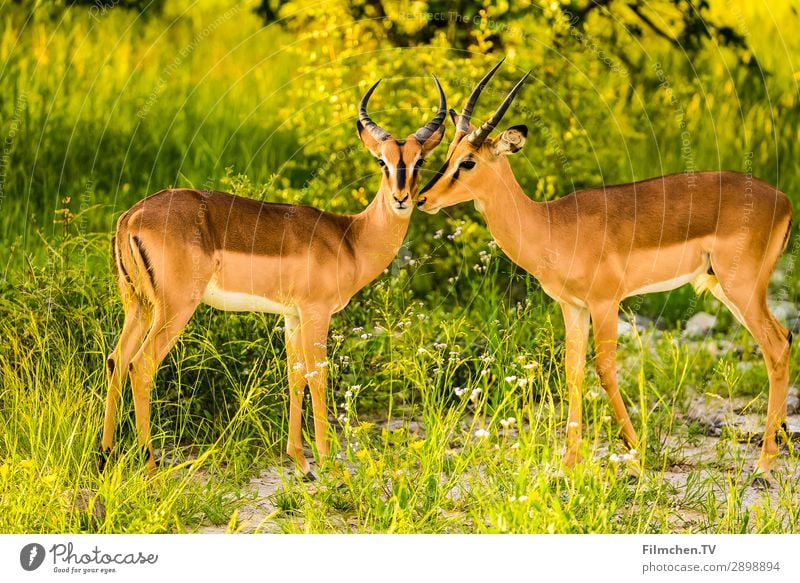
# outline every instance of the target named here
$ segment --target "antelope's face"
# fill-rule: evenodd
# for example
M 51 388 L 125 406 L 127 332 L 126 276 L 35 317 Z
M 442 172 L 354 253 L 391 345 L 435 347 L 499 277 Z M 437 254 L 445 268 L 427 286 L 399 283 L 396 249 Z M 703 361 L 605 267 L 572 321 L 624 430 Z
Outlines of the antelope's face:
M 471 200 L 480 203 L 484 197 L 488 197 L 497 184 L 506 182 L 511 171 L 506 156 L 521 150 L 526 140 L 528 128 L 523 125 L 512 126 L 495 138 L 490 138 L 491 133 L 500 121 L 529 74 L 525 75 L 509 93 L 490 119 L 477 128 L 470 123 L 471 114 L 482 90 L 503 62 L 501 59 L 484 77 L 472 91 L 460 115 L 450 109 L 450 116 L 456 127 L 456 133 L 448 151 L 445 163 L 428 184 L 423 188 L 415 202 L 420 209 L 429 213 L 435 213 L 442 208 Z
M 420 169 L 425 162 L 425 158 L 429 153 L 441 140 L 444 132 L 443 128 L 428 141 L 421 143 L 415 139 L 413 134 L 405 140 L 396 140 L 391 137 L 383 142 L 372 152 L 382 173 L 381 187 L 380 191 L 386 205 L 395 213 L 400 216 L 410 216 L 420 184 Z
M 419 194 L 416 203 L 421 210 L 433 214 L 444 208 L 460 203 L 473 200 L 480 201 L 483 196 L 491 196 L 491 192 L 498 181 L 505 181 L 510 169 L 506 156 L 520 150 L 524 144 L 527 136 L 527 126 L 519 125 L 508 129 L 494 139 L 487 139 L 481 144 L 476 146 L 466 139 L 469 133 L 457 130 L 454 140 L 449 149 L 445 162 Z
M 406 218 L 410 217 L 419 187 L 419 178 L 420 170 L 430 152 L 441 142 L 444 134 L 444 119 L 446 115 L 446 104 L 444 94 L 438 81 L 434 76 L 439 94 L 439 111 L 433 120 L 403 140 L 395 138 L 372 121 L 367 114 L 366 107 L 368 100 L 378 83 L 372 86 L 362 99 L 359 110 L 357 129 L 360 139 L 376 159 L 382 174 L 381 187 L 379 193 L 383 202 L 395 215 Z

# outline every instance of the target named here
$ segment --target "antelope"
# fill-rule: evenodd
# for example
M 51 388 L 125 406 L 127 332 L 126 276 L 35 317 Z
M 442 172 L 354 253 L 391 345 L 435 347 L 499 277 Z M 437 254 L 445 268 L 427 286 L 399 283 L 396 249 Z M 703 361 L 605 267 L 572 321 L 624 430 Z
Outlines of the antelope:
M 287 453 L 306 480 L 316 479 L 302 449 L 302 405 L 305 386 L 309 387 L 312 402 L 316 450 L 321 461 L 329 452 L 326 399 L 327 371 L 327 335 L 332 314 L 342 310 L 356 293 L 382 273 L 396 255 L 406 236 L 423 161 L 443 138 L 447 104 L 440 84 L 434 75 L 439 98 L 438 114 L 406 139 L 397 139 L 370 119 L 367 103 L 381 80 L 370 87 L 360 100 L 357 124 L 359 138 L 382 168 L 381 186 L 370 204 L 358 215 L 337 215 L 307 206 L 262 202 L 221 192 L 181 188 L 163 190 L 141 200 L 120 216 L 112 241 L 113 261 L 125 315 L 120 339 L 107 359 L 108 392 L 101 443 L 101 471 L 112 448 L 116 412 L 127 372 L 132 386 L 138 443 L 145 450 L 147 471 L 151 473 L 156 469 L 150 432 L 150 390 L 158 368 L 201 302 L 221 310 L 275 313 L 284 316 L 289 394 L 289 424 Z
M 566 332 L 565 361 L 568 401 L 567 445 L 562 464 L 569 469 L 578 461 L 581 436 L 582 389 L 590 323 L 594 333 L 595 365 L 626 443 L 637 460 L 639 441 L 618 388 L 616 362 L 618 307 L 622 299 L 635 295 L 670 290 L 690 282 L 699 293 L 706 289 L 726 306 L 755 339 L 764 355 L 769 379 L 769 394 L 764 439 L 753 480 L 766 485 L 779 450 L 775 437 L 785 438 L 790 345 L 793 338 L 767 308 L 768 279 L 790 238 L 793 210 L 786 195 L 771 185 L 750 175 L 729 171 L 674 174 L 631 183 L 580 190 L 550 202 L 536 202 L 527 197 L 513 175 L 507 156 L 521 150 L 528 134 L 525 124 L 510 127 L 494 138 L 489 138 L 530 73 L 516 84 L 490 118 L 477 128 L 471 124 L 471 115 L 480 94 L 503 61 L 499 61 L 473 89 L 460 115 L 449 110 L 456 130 L 442 167 L 418 195 L 417 206 L 428 214 L 468 200 L 485 219 L 491 235 L 507 256 L 535 277 L 544 291 L 561 305 Z M 635 460 L 633 470 L 638 473 L 641 464 Z

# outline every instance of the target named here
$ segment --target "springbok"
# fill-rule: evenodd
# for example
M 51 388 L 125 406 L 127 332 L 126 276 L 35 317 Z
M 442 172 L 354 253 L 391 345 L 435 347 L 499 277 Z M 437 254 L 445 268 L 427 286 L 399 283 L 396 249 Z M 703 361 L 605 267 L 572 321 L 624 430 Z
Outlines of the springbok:
M 753 336 L 764 354 L 770 383 L 765 432 L 755 477 L 765 482 L 779 452 L 775 434 L 785 429 L 791 335 L 771 314 L 767 305 L 768 281 L 779 257 L 786 248 L 791 231 L 792 208 L 786 195 L 764 181 L 736 172 L 707 172 L 675 174 L 627 184 L 581 190 L 550 202 L 536 202 L 527 197 L 516 181 L 506 156 L 522 149 L 528 132 L 525 125 L 512 126 L 495 138 L 488 137 L 503 117 L 528 75 L 516 84 L 490 119 L 477 128 L 469 122 L 476 101 L 502 60 L 475 86 L 460 115 L 449 111 L 457 130 L 442 167 L 420 193 L 416 205 L 425 212 L 434 213 L 445 207 L 471 200 L 484 217 L 493 238 L 509 258 L 533 275 L 546 293 L 561 305 L 566 331 L 565 361 L 568 392 L 567 446 L 563 464 L 571 468 L 580 457 L 582 390 L 590 321 L 593 325 L 597 370 L 627 445 L 634 450 L 640 445 L 619 390 L 616 375 L 617 318 L 620 301 L 632 295 L 670 290 L 690 282 L 698 291 L 707 290 L 720 300 Z
M 331 315 L 343 309 L 357 292 L 377 277 L 391 262 L 405 239 L 413 206 L 411 202 L 419 185 L 419 167 L 443 138 L 446 101 L 440 83 L 434 76 L 439 98 L 438 113 L 431 121 L 403 140 L 395 138 L 370 119 L 366 106 L 379 81 L 366 92 L 360 101 L 357 128 L 361 140 L 382 167 L 381 186 L 371 203 L 358 215 L 336 215 L 307 206 L 267 203 L 219 192 L 190 189 L 165 189 L 138 202 L 119 218 L 112 244 L 114 265 L 125 313 L 122 335 L 107 361 L 108 390 L 101 447 L 101 470 L 112 447 L 115 419 L 126 372 L 130 376 L 139 444 L 146 449 L 146 467 L 151 473 L 155 467 L 150 431 L 150 390 L 156 371 L 201 302 L 222 310 L 270 312 L 284 315 L 289 393 L 289 427 L 287 452 L 307 479 L 315 478 L 302 449 L 302 402 L 306 384 L 311 392 L 317 453 L 322 460 L 329 453 L 326 399 L 327 368 L 326 345 Z

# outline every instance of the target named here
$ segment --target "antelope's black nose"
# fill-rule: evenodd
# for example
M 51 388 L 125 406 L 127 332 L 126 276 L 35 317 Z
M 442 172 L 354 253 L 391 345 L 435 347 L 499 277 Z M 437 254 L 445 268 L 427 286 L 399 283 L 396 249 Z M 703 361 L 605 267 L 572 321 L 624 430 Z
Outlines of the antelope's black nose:
M 404 198 L 400 199 L 397 198 L 397 196 L 393 195 L 394 200 L 399 204 L 401 204 L 401 205 L 407 201 L 409 197 L 409 196 L 407 193 L 406 196 Z
M 418 207 L 422 207 L 427 201 L 427 197 L 423 197 L 418 200 L 417 205 Z

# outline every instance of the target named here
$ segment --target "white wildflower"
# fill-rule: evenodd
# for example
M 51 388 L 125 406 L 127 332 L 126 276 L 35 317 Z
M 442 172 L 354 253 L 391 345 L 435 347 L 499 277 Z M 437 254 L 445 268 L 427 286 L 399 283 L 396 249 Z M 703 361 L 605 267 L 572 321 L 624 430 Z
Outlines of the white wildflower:
M 483 438 L 488 437 L 489 437 L 490 433 L 484 429 L 479 429 L 474 432 L 475 437 Z

